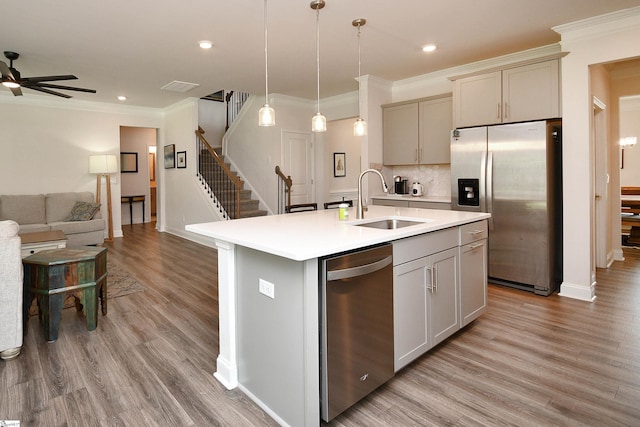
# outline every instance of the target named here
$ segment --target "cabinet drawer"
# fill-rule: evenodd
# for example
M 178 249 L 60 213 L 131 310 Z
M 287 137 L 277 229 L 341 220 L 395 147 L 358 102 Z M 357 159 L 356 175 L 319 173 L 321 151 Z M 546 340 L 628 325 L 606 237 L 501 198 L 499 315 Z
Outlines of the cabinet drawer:
M 438 231 L 393 241 L 393 265 L 397 265 L 439 252 L 450 248 L 458 246 L 458 228 L 454 227 Z
M 459 227 L 460 235 L 460 245 L 464 245 L 469 243 L 483 239 L 486 239 L 488 235 L 487 223 L 486 219 L 481 221 L 475 222 L 463 225 Z

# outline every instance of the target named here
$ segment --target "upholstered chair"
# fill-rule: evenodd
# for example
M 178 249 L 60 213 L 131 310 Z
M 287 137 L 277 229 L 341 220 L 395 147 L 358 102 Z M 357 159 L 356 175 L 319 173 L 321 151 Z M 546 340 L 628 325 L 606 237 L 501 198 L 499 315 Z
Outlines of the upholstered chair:
M 19 225 L 12 220 L 0 221 L 0 359 L 9 360 L 18 356 L 21 350 L 23 339 L 23 322 L 22 315 L 23 293 L 23 269 L 21 257 L 21 240 L 18 235 Z

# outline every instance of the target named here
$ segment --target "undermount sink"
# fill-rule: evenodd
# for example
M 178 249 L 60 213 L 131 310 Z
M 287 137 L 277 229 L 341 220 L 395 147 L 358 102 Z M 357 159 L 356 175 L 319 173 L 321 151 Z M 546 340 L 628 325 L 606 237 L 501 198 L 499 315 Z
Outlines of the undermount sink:
M 422 224 L 431 221 L 427 219 L 423 220 L 406 219 L 398 218 L 385 218 L 366 222 L 356 223 L 352 225 L 372 228 L 392 230 L 406 227 L 416 225 Z

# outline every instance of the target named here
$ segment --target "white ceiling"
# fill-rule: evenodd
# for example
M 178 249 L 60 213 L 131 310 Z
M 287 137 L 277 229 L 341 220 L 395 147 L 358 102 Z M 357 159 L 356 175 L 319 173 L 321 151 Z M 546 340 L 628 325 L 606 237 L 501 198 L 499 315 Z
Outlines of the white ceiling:
M 264 94 L 263 0 L 191 0 L 180 2 L 161 0 L 120 0 L 98 1 L 76 0 L 3 0 L 3 15 L 0 27 L 0 50 L 18 52 L 21 56 L 14 64 L 24 77 L 73 73 L 80 79 L 59 84 L 97 89 L 97 94 L 67 92 L 78 99 L 117 103 L 116 95 L 128 96 L 127 104 L 150 107 L 166 107 L 186 97 L 200 97 L 222 89 Z M 326 7 L 320 11 L 321 98 L 357 90 L 357 31 L 350 22 L 357 18 L 365 18 L 368 22 L 362 29 L 362 73 L 394 81 L 476 61 L 558 42 L 560 38 L 550 27 L 640 5 L 639 0 L 406 0 L 326 0 Z M 316 98 L 315 12 L 305 0 L 268 0 L 269 92 L 312 99 Z M 187 93 L 161 92 L 160 87 L 175 80 L 200 84 Z M 430 55 L 421 52 L 421 45 L 435 42 L 439 49 Z M 214 42 L 213 49 L 204 52 L 196 44 L 205 38 Z M 41 94 L 25 89 L 25 95 Z

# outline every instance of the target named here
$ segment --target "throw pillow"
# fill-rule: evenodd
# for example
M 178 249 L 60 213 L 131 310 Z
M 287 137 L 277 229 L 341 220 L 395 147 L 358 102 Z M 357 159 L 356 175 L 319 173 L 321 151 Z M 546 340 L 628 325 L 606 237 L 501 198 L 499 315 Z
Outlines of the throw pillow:
M 93 217 L 100 207 L 100 204 L 87 202 L 76 202 L 71 211 L 64 221 L 87 221 L 93 218 Z

